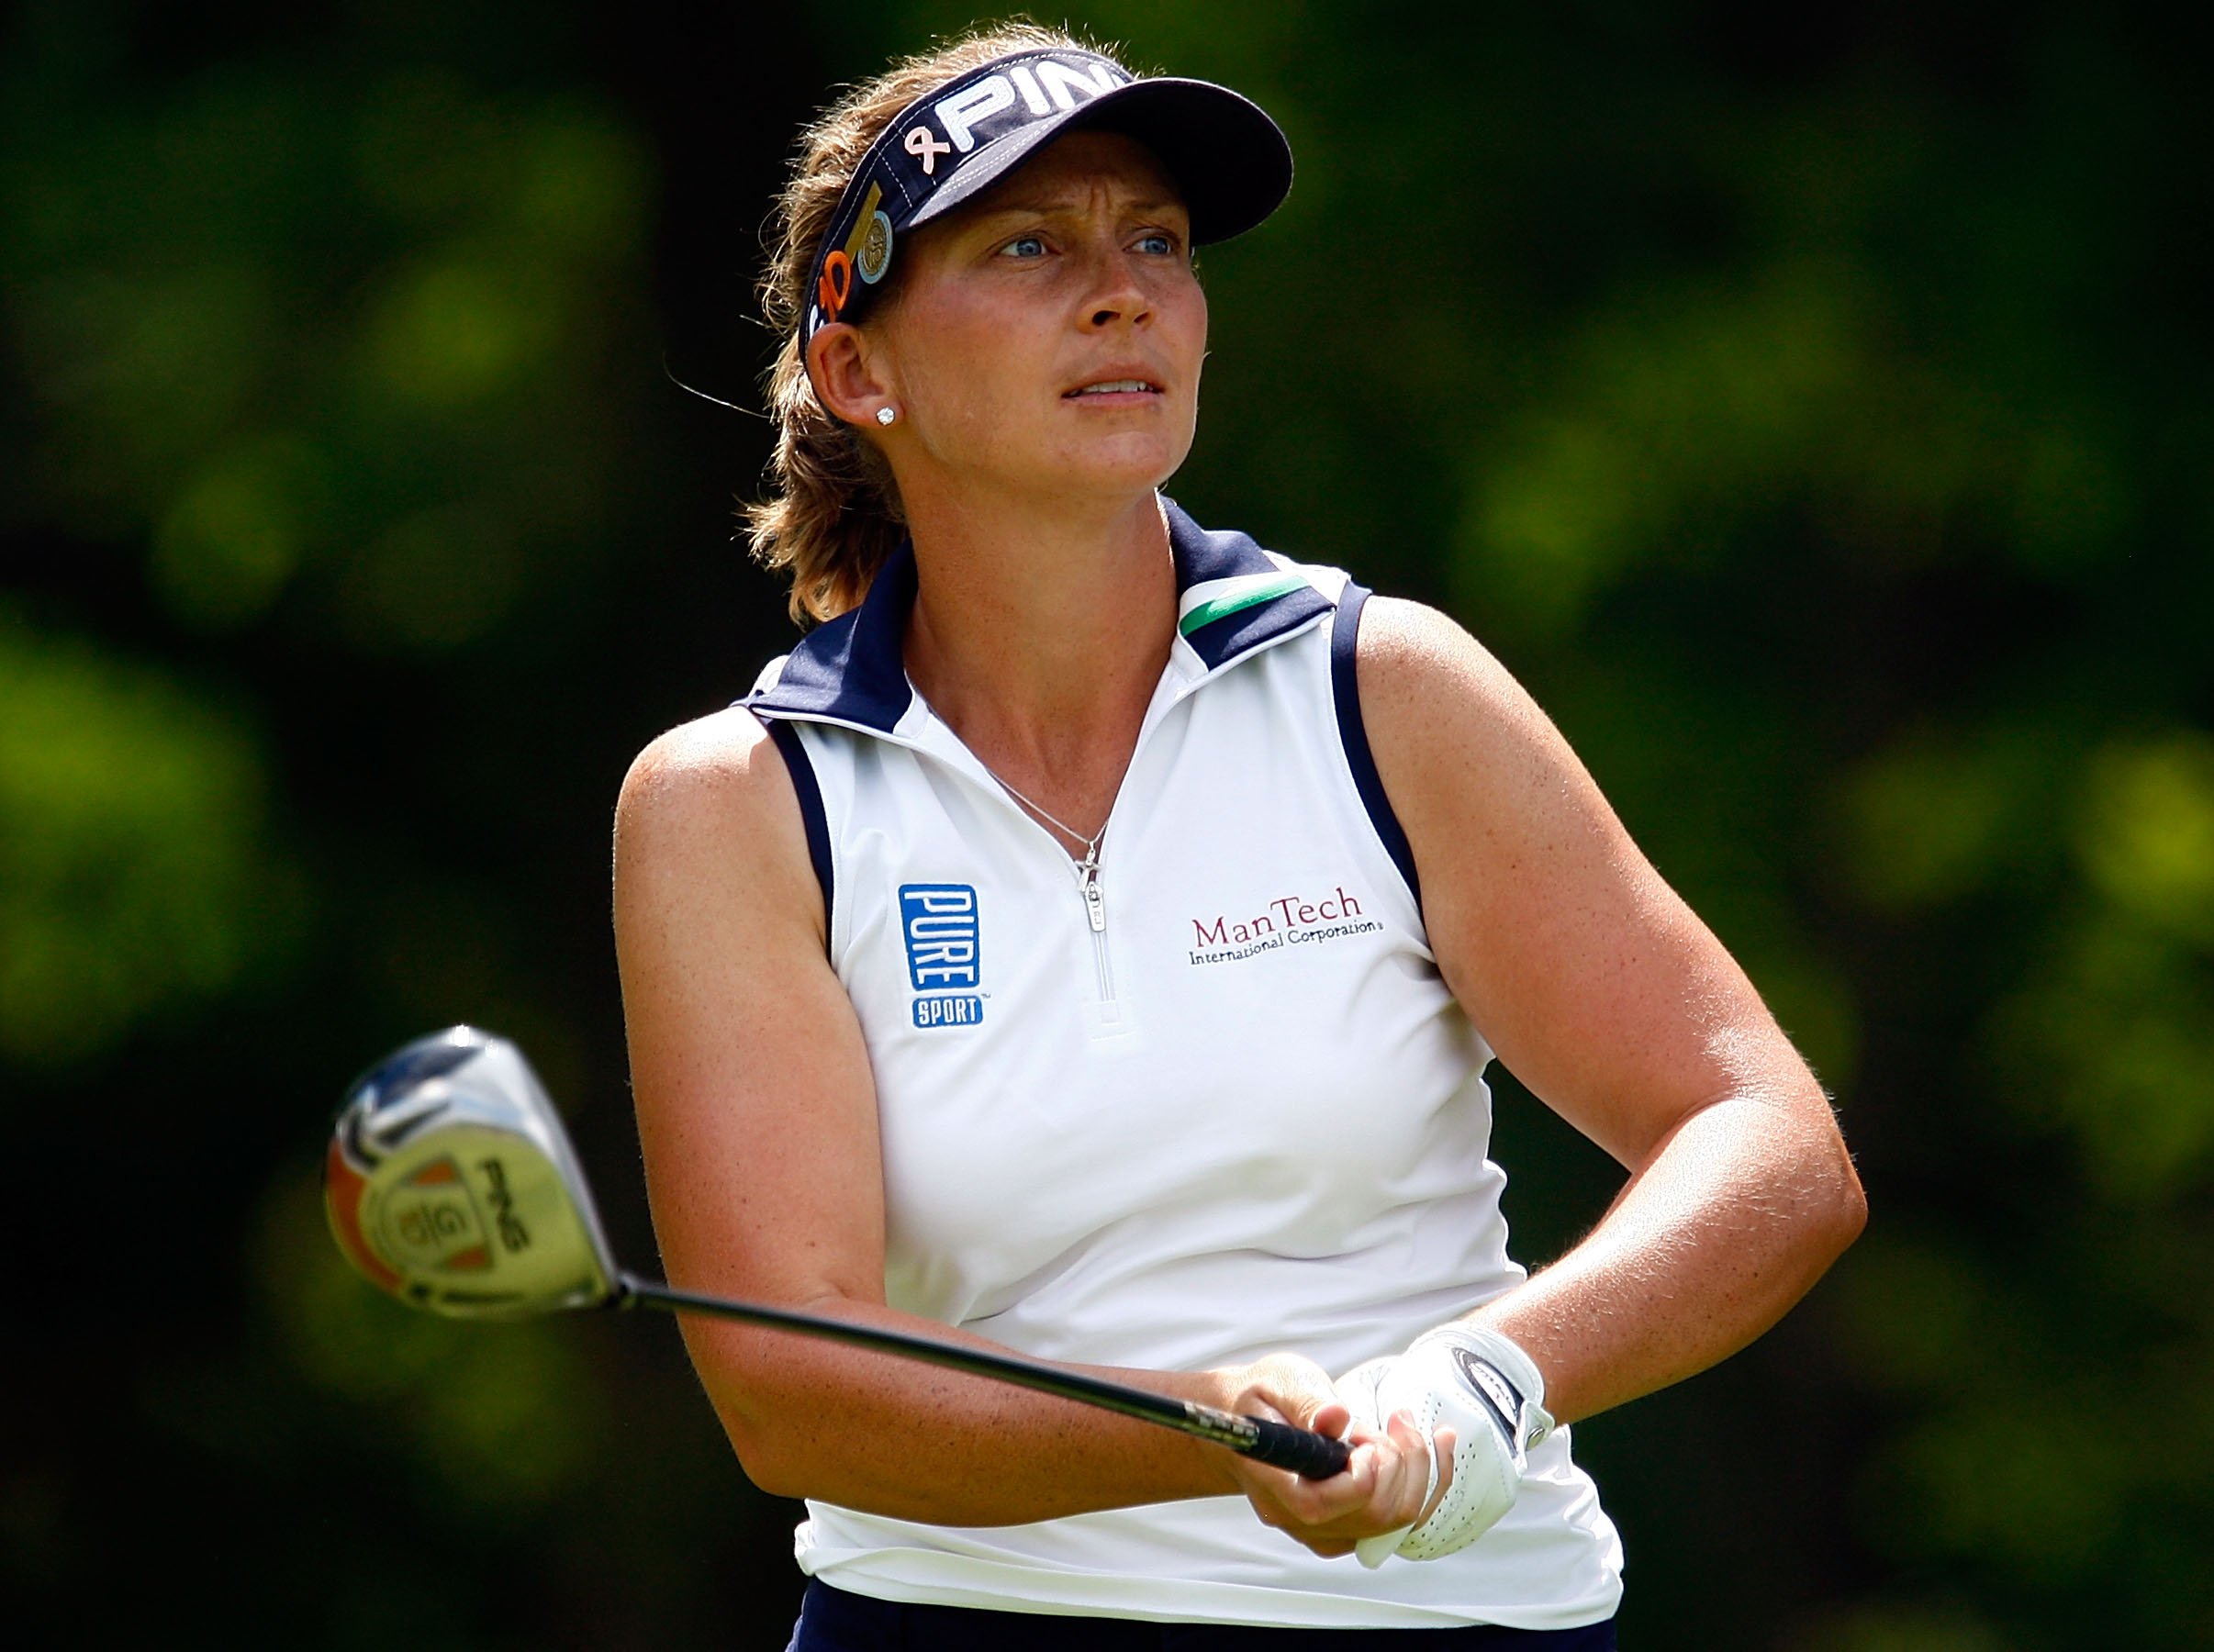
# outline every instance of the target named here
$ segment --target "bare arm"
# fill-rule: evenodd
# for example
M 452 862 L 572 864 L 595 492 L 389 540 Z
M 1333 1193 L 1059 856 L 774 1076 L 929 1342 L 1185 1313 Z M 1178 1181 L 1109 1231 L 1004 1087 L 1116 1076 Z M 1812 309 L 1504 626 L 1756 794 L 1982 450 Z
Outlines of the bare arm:
M 1449 620 L 1414 604 L 1374 598 L 1363 609 L 1358 673 L 1377 767 L 1415 853 L 1430 938 L 1448 986 L 1502 1058 L 1534 1093 L 1632 1172 L 1625 1190 L 1592 1233 L 1556 1263 L 1471 1316 L 1514 1337 L 1545 1373 L 1549 1407 L 1564 1422 L 1604 1410 L 1690 1376 L 1739 1349 L 1777 1322 L 1860 1233 L 1864 1199 L 1825 1097 L 1740 969 L 1637 849 L 1562 737 L 1499 664 Z
M 789 774 L 760 724 L 744 711 L 721 713 L 661 738 L 633 765 L 618 809 L 615 922 L 636 1102 L 655 1231 L 676 1283 L 992 1346 L 889 1307 L 884 1298 L 885 1220 L 874 1087 L 861 1027 L 824 954 L 824 914 Z M 1347 1475 L 1316 1488 L 1167 1431 L 1038 1394 L 817 1341 L 693 1319 L 684 1328 L 692 1360 L 747 1473 L 767 1490 L 943 1524 L 1002 1524 L 1114 1506 L 1243 1490 L 1305 1540 L 1336 1546 L 1403 1522 L 1423 1498 L 1426 1457 L 1414 1436 L 1364 1446 Z M 1336 1431 L 1345 1413 L 1315 1414 L 1310 1394 L 1321 1373 L 1263 1365 L 1196 1376 L 1117 1371 L 1118 1378 L 1233 1410 L 1298 1412 Z

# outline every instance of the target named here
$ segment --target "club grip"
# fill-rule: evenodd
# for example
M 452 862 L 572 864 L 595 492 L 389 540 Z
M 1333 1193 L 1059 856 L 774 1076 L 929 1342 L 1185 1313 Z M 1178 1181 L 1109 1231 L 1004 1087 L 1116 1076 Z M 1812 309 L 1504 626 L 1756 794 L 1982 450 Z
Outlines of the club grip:
M 1252 1446 L 1242 1453 L 1248 1457 L 1311 1479 L 1328 1479 L 1346 1470 L 1352 1450 L 1344 1441 L 1273 1420 L 1253 1418 L 1258 1434 Z

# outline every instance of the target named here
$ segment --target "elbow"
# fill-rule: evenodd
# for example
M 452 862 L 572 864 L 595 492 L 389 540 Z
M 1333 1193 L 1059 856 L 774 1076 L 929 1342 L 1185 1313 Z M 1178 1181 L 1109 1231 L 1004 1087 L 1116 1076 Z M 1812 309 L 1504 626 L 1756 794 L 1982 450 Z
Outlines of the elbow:
M 725 1402 L 716 1407 L 726 1435 L 747 1479 L 759 1490 L 773 1497 L 799 1500 L 812 1494 L 815 1481 L 803 1443 L 796 1439 L 792 1430 L 778 1426 L 775 1422 L 742 1412 L 736 1405 Z
M 1849 1161 L 1845 1170 L 1845 1185 L 1841 1190 L 1837 1222 L 1839 1230 L 1838 1249 L 1839 1255 L 1860 1237 L 1865 1229 L 1868 1218 L 1868 1203 L 1862 1185 Z
M 1839 1231 L 1839 1253 L 1860 1236 L 1866 1225 L 1868 1215 L 1867 1199 L 1851 1155 L 1833 1119 L 1831 1134 L 1834 1171 L 1832 1178 L 1837 1225 Z
M 772 1496 L 789 1499 L 833 1497 L 855 1468 L 854 1431 L 838 1421 L 869 1406 L 869 1390 L 855 1379 L 849 1361 L 824 1343 L 728 1324 L 693 1322 L 684 1329 L 693 1366 L 739 1466 L 755 1486 Z M 849 1299 L 826 1295 L 800 1298 L 793 1305 L 803 1312 L 822 1312 Z
M 700 1357 L 705 1350 L 695 1343 L 695 1365 L 712 1408 L 743 1472 L 756 1488 L 772 1496 L 795 1500 L 821 1493 L 822 1434 L 809 1422 L 816 1412 L 792 1392 L 784 1372 L 733 1355 L 730 1346 L 716 1350 L 722 1357 Z
M 1840 1139 L 1836 1147 L 1836 1172 L 1829 1179 L 1828 1197 L 1822 1202 L 1818 1221 L 1813 1224 L 1820 1234 L 1821 1267 L 1826 1270 L 1861 1236 L 1867 1223 L 1868 1209 L 1865 1192 L 1848 1152 Z
M 812 1480 L 798 1463 L 780 1454 L 766 1452 L 750 1452 L 742 1449 L 738 1453 L 741 1468 L 757 1489 L 768 1496 L 793 1501 L 804 1500 L 816 1492 Z

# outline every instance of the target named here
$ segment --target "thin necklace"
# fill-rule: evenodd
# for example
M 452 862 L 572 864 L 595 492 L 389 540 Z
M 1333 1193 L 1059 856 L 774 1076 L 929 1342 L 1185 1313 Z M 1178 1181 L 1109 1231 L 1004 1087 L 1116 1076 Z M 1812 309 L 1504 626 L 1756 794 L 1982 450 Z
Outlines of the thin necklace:
M 1084 844 L 1084 856 L 1075 865 L 1079 876 L 1089 883 L 1097 874 L 1099 847 L 1108 825 L 1104 820 L 1097 832 L 1087 834 L 1064 821 L 1013 786 L 971 749 L 969 754 L 992 780 L 1022 806 L 1068 836 Z M 910 692 L 921 694 L 909 677 Z
M 1083 843 L 1085 852 L 1080 864 L 1085 868 L 1097 867 L 1099 845 L 1106 829 L 1105 821 L 1097 832 L 1088 834 L 1064 821 L 1014 787 L 978 758 L 978 763 L 998 784 L 1023 806 L 1068 836 Z

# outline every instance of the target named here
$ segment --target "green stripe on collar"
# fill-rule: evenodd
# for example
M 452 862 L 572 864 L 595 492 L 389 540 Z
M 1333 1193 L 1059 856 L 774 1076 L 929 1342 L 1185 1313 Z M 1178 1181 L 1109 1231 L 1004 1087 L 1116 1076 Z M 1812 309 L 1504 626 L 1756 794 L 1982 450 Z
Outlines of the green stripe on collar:
M 1311 581 L 1297 573 L 1278 572 L 1237 576 L 1225 580 L 1210 582 L 1187 593 L 1187 597 L 1201 598 L 1179 618 L 1179 634 L 1188 637 L 1207 625 L 1233 614 L 1310 586 Z

